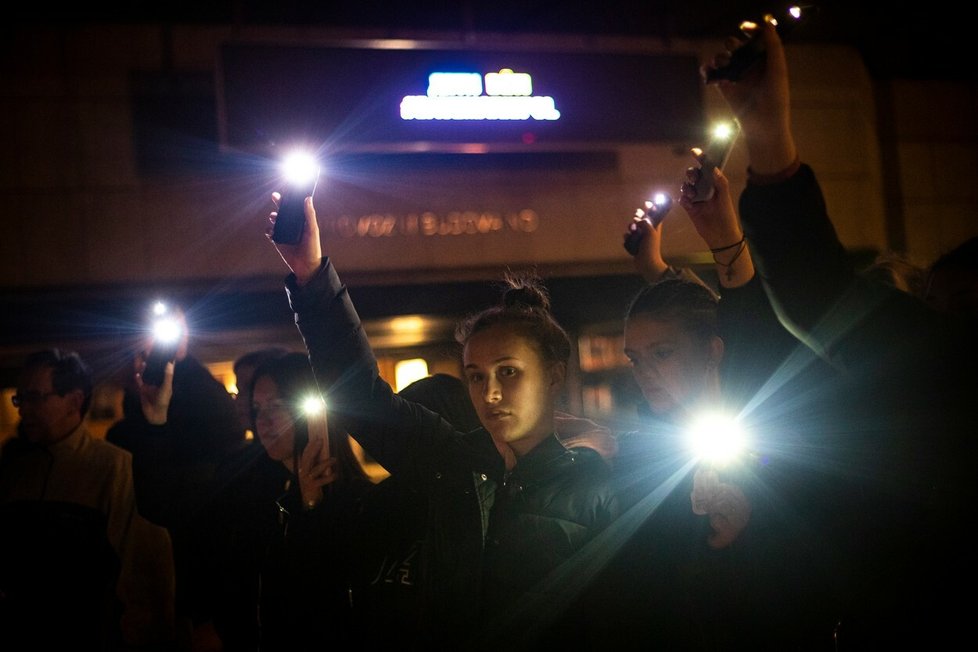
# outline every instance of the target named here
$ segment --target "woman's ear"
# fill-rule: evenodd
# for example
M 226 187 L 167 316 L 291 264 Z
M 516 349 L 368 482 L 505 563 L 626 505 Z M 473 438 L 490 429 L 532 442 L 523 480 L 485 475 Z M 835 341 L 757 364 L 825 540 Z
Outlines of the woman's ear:
M 567 366 L 563 361 L 558 363 L 554 363 L 551 367 L 551 387 L 560 390 L 562 388 L 566 378 Z

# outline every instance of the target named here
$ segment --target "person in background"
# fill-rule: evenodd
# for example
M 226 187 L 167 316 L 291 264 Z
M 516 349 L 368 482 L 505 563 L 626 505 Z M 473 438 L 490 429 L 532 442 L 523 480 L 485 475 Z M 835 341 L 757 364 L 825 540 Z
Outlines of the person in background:
M 147 420 L 140 398 L 141 372 L 145 367 L 148 352 L 154 345 L 153 337 L 146 341 L 134 358 L 134 373 L 131 386 L 126 389 L 123 401 L 123 417 L 107 430 L 106 439 L 132 452 L 137 495 L 141 512 L 152 521 L 171 529 L 177 539 L 182 521 L 192 514 L 217 465 L 230 454 L 244 445 L 244 433 L 236 416 L 233 400 L 224 387 L 189 350 L 190 332 L 185 313 L 178 305 L 168 309 L 179 333 L 174 356 L 175 367 L 172 394 L 167 412 L 165 430 Z
M 927 270 L 914 262 L 907 255 L 892 251 L 885 251 L 878 254 L 870 264 L 864 268 L 860 272 L 865 278 L 874 279 L 879 282 L 887 284 L 899 290 L 923 299 L 925 289 Z
M 198 631 L 213 630 L 226 650 L 297 651 L 320 649 L 333 645 L 354 646 L 361 634 L 355 630 L 350 597 L 355 566 L 351 544 L 360 497 L 371 485 L 355 458 L 346 434 L 327 426 L 324 407 L 306 355 L 295 352 L 268 359 L 255 370 L 250 395 L 256 443 L 220 468 L 217 490 L 201 511 L 194 579 L 199 583 L 195 616 Z M 310 412 L 310 402 L 318 411 Z
M 957 597 L 968 593 L 975 580 L 968 539 L 961 536 L 961 518 L 975 501 L 975 485 L 972 466 L 976 443 L 969 409 L 975 393 L 973 333 L 961 336 L 946 312 L 934 310 L 907 293 L 858 275 L 830 220 L 814 170 L 801 161 L 792 132 L 787 59 L 775 26 L 767 19 L 746 32 L 760 43 L 766 55 L 737 81 L 721 80 L 716 86 L 742 126 L 749 158 L 748 183 L 739 200 L 740 216 L 766 290 L 782 324 L 835 371 L 831 380 L 798 400 L 798 409 L 812 413 L 805 448 L 797 450 L 822 477 L 812 480 L 811 500 L 805 505 L 805 519 L 824 534 L 843 602 L 835 637 L 837 646 L 859 649 L 948 646 L 968 634 L 969 605 Z M 727 51 L 719 53 L 707 68 L 722 68 L 743 40 L 730 38 Z
M 190 552 L 186 549 L 194 535 L 188 529 L 205 496 L 210 494 L 217 466 L 245 444 L 245 436 L 235 412 L 234 402 L 225 388 L 190 351 L 190 335 L 188 321 L 180 306 L 172 306 L 169 315 L 179 332 L 175 347 L 172 389 L 167 409 L 154 417 L 147 416 L 153 399 L 147 400 L 147 394 L 154 385 L 141 379 L 148 353 L 155 343 L 152 337 L 143 343 L 133 360 L 134 372 L 123 396 L 123 417 L 108 429 L 105 439 L 131 453 L 137 502 L 140 513 L 154 523 L 168 529 L 173 545 L 177 579 L 177 617 L 182 639 L 189 636 L 192 619 L 188 611 L 192 598 L 187 594 L 193 582 L 186 574 Z
M 131 649 L 168 650 L 176 646 L 173 561 L 168 531 L 143 519 L 136 508 L 130 453 L 91 435 L 84 424 L 92 396 L 92 372 L 77 353 L 48 348 L 30 354 L 24 363 L 13 400 L 21 416 L 16 437 L 7 441 L 0 452 L 0 521 L 4 524 L 0 543 L 0 636 L 6 649 L 19 649 L 26 644 L 35 649 L 80 649 L 103 650 Z
M 251 386 L 255 370 L 267 360 L 283 356 L 289 352 L 288 348 L 277 346 L 271 346 L 249 351 L 235 359 L 233 367 L 237 392 L 234 396 L 235 401 L 234 407 L 243 431 L 250 432 L 253 424 L 249 399 Z
M 600 650 L 612 642 L 620 649 L 685 649 L 690 650 L 789 649 L 832 634 L 832 610 L 808 609 L 807 601 L 819 602 L 826 589 L 797 571 L 797 567 L 816 563 L 809 536 L 792 527 L 776 505 L 789 501 L 790 462 L 777 455 L 791 429 L 779 429 L 776 441 L 754 437 L 750 454 L 720 462 L 692 449 L 689 436 L 702 418 L 710 417 L 712 433 L 727 426 L 763 434 L 764 421 L 792 400 L 791 385 L 771 388 L 774 375 L 793 357 L 813 362 L 812 355 L 798 355 L 798 342 L 779 324 L 754 270 L 750 249 L 737 218 L 727 178 L 715 168 L 715 193 L 708 201 L 692 202 L 700 167 L 690 167 L 680 191 L 680 204 L 715 257 L 716 291 L 689 270 L 677 270 L 665 264 L 660 253 L 661 232 L 671 222 L 668 217 L 657 225 L 636 220 L 640 238 L 633 263 L 650 285 L 639 291 L 625 313 L 624 345 L 645 402 L 639 406 L 640 421 L 633 432 L 619 434 L 617 455 L 613 458 L 624 514 L 613 526 L 617 550 L 590 599 L 594 608 L 605 610 L 590 646 Z
M 423 640 L 424 613 L 423 605 L 435 597 L 424 595 L 428 588 L 425 581 L 432 551 L 425 543 L 430 505 L 427 494 L 400 474 L 387 477 L 364 495 L 356 539 L 361 548 L 363 565 L 358 575 L 359 581 L 354 591 L 354 606 L 358 613 L 358 626 L 362 633 L 366 649 L 383 649 L 388 646 L 414 648 L 407 641 Z M 418 380 L 403 388 L 399 393 L 402 398 L 418 403 L 438 414 L 460 432 L 469 432 L 482 427 L 469 397 L 466 385 L 460 378 L 448 374 L 438 373 Z

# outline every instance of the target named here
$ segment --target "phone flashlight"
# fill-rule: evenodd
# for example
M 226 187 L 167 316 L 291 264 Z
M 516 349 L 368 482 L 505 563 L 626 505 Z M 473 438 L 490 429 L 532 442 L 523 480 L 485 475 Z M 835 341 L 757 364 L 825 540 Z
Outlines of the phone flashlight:
M 651 199 L 644 202 L 644 208 L 637 209 L 624 238 L 624 247 L 629 254 L 633 256 L 637 255 L 643 235 L 638 225 L 639 221 L 646 221 L 655 228 L 660 224 L 672 207 L 672 198 L 664 192 L 656 192 Z
M 747 35 L 747 40 L 731 53 L 730 60 L 726 65 L 715 68 L 706 68 L 705 73 L 705 79 L 706 83 L 716 82 L 720 80 L 737 81 L 754 65 L 765 57 L 765 50 L 759 34 L 756 29 L 757 25 L 752 21 L 743 21 L 740 26 L 741 31 Z M 786 38 L 795 27 L 809 19 L 816 9 L 813 5 L 790 5 L 779 13 L 768 15 L 768 19 L 775 27 L 782 40 Z
M 325 404 L 322 398 L 314 395 L 311 395 L 304 398 L 301 403 L 301 409 L 303 414 L 307 416 L 313 416 L 319 414 L 325 410 Z
M 304 202 L 306 197 L 313 196 L 319 179 L 320 167 L 315 157 L 305 151 L 297 151 L 290 154 L 283 159 L 281 166 L 283 186 L 280 191 L 280 199 L 272 236 L 273 241 L 280 244 L 295 244 L 299 242 L 305 226 Z
M 148 384 L 158 386 L 162 385 L 166 364 L 175 360 L 179 343 L 183 335 L 183 328 L 182 321 L 167 304 L 161 301 L 155 301 L 150 308 L 151 319 L 150 330 L 152 337 L 152 345 L 145 358 L 146 365 L 141 374 L 143 381 Z
M 690 424 L 687 434 L 689 447 L 696 458 L 717 467 L 728 465 L 747 453 L 747 435 L 737 420 L 728 416 L 716 413 L 702 414 Z
M 320 459 L 326 459 L 330 457 L 330 450 L 326 409 L 326 403 L 321 395 L 311 394 L 302 399 L 300 406 L 306 421 L 309 442 L 321 439 L 323 448 L 320 454 Z
M 719 122 L 712 127 L 709 140 L 705 148 L 692 147 L 692 152 L 700 162 L 700 171 L 698 180 L 694 183 L 694 195 L 691 199 L 692 203 L 707 201 L 712 198 L 715 192 L 715 184 L 714 169 L 718 168 L 722 170 L 726 164 L 740 131 L 739 121 L 733 120 L 728 122 Z

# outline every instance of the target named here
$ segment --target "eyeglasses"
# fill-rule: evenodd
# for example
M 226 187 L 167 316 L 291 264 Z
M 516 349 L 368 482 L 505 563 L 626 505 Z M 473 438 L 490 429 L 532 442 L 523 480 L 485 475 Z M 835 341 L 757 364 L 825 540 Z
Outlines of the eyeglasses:
M 52 396 L 59 395 L 63 395 L 58 392 L 54 391 L 42 393 L 34 391 L 34 392 L 18 393 L 12 396 L 11 399 L 14 407 L 18 408 L 30 404 L 36 404 L 41 402 Z

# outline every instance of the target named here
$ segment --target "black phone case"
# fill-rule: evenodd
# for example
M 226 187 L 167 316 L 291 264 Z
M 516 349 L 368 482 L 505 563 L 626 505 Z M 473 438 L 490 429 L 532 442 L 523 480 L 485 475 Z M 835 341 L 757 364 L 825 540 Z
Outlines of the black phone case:
M 311 183 L 298 186 L 289 185 L 282 191 L 272 236 L 273 241 L 280 244 L 295 244 L 299 242 L 305 225 L 304 202 L 305 197 L 312 196 L 315 191 L 317 182 L 315 178 Z
M 628 253 L 633 256 L 637 256 L 643 235 L 638 226 L 637 220 L 633 220 L 629 225 L 628 230 L 624 236 L 623 246 Z M 672 207 L 672 202 L 670 199 L 666 204 L 662 205 L 655 204 L 645 212 L 645 216 L 639 219 L 649 222 L 653 227 L 657 227 L 663 220 Z
M 165 371 L 165 365 L 169 362 L 174 360 L 176 355 L 176 345 L 171 345 L 167 346 L 155 344 L 146 357 L 146 365 L 142 373 L 142 379 L 145 384 L 157 386 L 161 386 L 163 382 Z
M 754 65 L 765 57 L 765 49 L 759 34 L 752 34 L 742 45 L 732 52 L 728 64 L 718 68 L 707 68 L 704 75 L 706 83 L 716 82 L 720 80 L 737 81 Z M 797 18 L 793 16 L 786 10 L 775 16 L 777 20 L 776 30 L 783 41 L 793 30 L 801 24 L 807 22 L 815 11 L 815 6 L 794 6 L 800 9 L 801 13 Z

